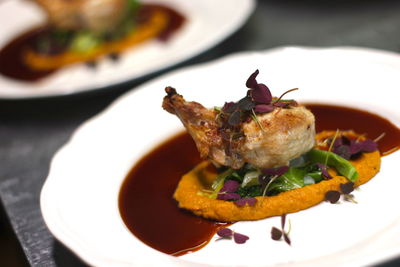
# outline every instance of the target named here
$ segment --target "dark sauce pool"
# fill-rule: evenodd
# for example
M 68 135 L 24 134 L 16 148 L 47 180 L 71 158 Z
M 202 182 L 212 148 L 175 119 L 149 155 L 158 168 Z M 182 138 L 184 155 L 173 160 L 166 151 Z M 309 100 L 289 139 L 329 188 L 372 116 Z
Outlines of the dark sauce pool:
M 204 246 L 221 226 L 221 224 L 198 217 L 179 209 L 176 202 L 172 197 L 181 176 L 193 168 L 200 160 L 197 150 L 190 136 L 186 133 L 182 133 L 163 143 L 139 161 L 137 165 L 131 170 L 121 188 L 119 199 L 119 208 L 123 220 L 132 233 L 146 244 L 158 250 L 168 254 L 180 255 L 194 251 Z M 326 130 L 353 130 L 359 133 L 366 133 L 368 138 L 374 139 L 384 132 L 385 136 L 378 142 L 381 153 L 389 152 L 400 146 L 400 129 L 385 119 L 371 113 L 349 108 L 315 104 L 306 105 L 315 114 L 317 131 Z
M 44 36 L 48 35 L 51 29 L 47 24 L 30 30 L 17 37 L 4 46 L 0 51 L 0 74 L 13 79 L 22 81 L 31 82 L 37 81 L 48 76 L 57 71 L 57 69 L 42 71 L 33 69 L 26 65 L 23 58 L 24 51 L 28 48 L 34 47 L 38 39 L 42 38 Z M 137 16 L 137 24 L 144 23 L 149 18 L 154 10 L 161 10 L 168 14 L 169 20 L 165 29 L 156 37 L 161 41 L 167 41 L 183 24 L 185 20 L 185 17 L 171 8 L 165 6 L 153 4 L 142 4 Z

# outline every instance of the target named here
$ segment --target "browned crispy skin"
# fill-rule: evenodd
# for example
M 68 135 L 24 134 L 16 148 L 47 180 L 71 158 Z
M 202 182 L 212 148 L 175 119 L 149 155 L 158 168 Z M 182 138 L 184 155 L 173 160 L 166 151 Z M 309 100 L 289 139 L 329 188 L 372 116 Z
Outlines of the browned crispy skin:
M 164 98 L 162 106 L 167 111 L 178 116 L 185 127 L 194 140 L 198 150 L 202 158 L 208 158 L 213 160 L 222 165 L 228 164 L 236 159 L 230 157 L 225 154 L 225 148 L 219 132 L 219 127 L 216 118 L 217 115 L 215 111 L 208 109 L 196 102 L 186 102 L 183 97 L 177 93 L 175 89 L 171 87 L 167 87 L 166 90 L 167 94 Z
M 277 108 L 272 112 L 257 116 L 257 122 L 253 120 L 246 122 L 240 125 L 245 136 L 233 144 L 225 142 L 221 135 L 220 126 L 217 121 L 218 112 L 213 109 L 208 109 L 196 102 L 188 102 L 171 87 L 166 88 L 167 95 L 164 99 L 163 104 L 163 108 L 169 112 L 178 116 L 194 140 L 202 158 L 208 159 L 220 165 L 227 166 L 237 169 L 241 167 L 247 162 L 259 168 L 269 168 L 278 166 L 287 165 L 290 160 L 301 155 L 309 150 L 314 146 L 315 126 L 315 122 L 313 114 L 303 106 L 287 108 Z

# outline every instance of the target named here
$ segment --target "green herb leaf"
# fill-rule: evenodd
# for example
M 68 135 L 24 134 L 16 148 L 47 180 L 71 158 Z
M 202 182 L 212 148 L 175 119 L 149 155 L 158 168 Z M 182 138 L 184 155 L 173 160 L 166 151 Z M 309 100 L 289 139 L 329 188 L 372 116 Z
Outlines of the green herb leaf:
M 331 152 L 321 150 L 313 149 L 307 153 L 307 155 L 308 159 L 315 163 L 319 163 L 324 162 L 330 167 L 335 168 L 338 172 L 339 174 L 344 176 L 351 181 L 354 182 L 356 181 L 358 177 L 358 173 L 355 168 L 350 162 L 336 154 Z
M 305 186 L 304 182 L 304 178 L 306 175 L 306 170 L 302 168 L 289 168 L 289 170 L 284 174 L 271 183 L 268 189 L 268 192 L 272 192 L 276 194 L 277 193 L 287 191 L 294 189 L 303 187 Z

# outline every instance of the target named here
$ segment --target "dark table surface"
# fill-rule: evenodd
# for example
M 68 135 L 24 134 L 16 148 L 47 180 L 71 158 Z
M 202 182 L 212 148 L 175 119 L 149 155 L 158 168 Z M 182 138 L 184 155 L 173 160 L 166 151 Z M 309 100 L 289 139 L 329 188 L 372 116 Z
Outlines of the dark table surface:
M 76 256 L 54 238 L 48 230 L 42 218 L 39 203 L 40 191 L 48 173 L 50 162 L 55 152 L 68 140 L 75 129 L 88 119 L 102 111 L 114 100 L 123 93 L 160 74 L 156 73 L 140 80 L 128 82 L 100 92 L 87 93 L 73 96 L 43 99 L 13 101 L 0 99 L 0 194 L 3 216 L 9 226 L 9 230 L 15 237 L 21 249 L 20 255 L 26 259 L 26 265 L 39 266 L 86 266 Z M 354 46 L 367 47 L 400 52 L 400 1 L 394 0 L 313 0 L 275 0 L 277 1 L 258 1 L 256 11 L 239 31 L 209 51 L 165 71 L 212 60 L 228 54 L 240 51 L 262 50 L 279 46 L 296 45 L 324 47 L 333 46 Z M 400 266 L 400 258 L 382 264 L 382 266 Z

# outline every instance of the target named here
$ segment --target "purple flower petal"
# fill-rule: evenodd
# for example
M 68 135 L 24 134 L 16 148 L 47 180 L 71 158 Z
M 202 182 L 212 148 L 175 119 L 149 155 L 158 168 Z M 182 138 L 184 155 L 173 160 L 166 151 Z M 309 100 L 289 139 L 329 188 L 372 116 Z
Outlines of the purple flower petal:
M 257 83 L 256 78 L 259 73 L 259 72 L 258 68 L 254 73 L 250 75 L 250 76 L 246 82 L 246 87 L 249 88 L 255 88 L 257 87 Z
M 254 111 L 257 113 L 268 113 L 273 111 L 274 110 L 274 106 L 270 105 L 262 104 L 258 104 L 257 106 L 256 104 Z
M 246 205 L 246 204 L 250 206 L 256 205 L 254 204 L 258 201 L 257 200 L 256 198 L 249 197 L 247 198 L 243 198 L 238 200 L 234 202 L 236 205 L 241 207 Z
M 237 181 L 231 180 L 227 180 L 229 181 L 226 181 L 220 191 L 221 192 L 226 192 L 231 193 L 236 192 L 240 185 Z
M 257 87 L 252 90 L 251 93 L 252 98 L 258 103 L 266 104 L 270 104 L 272 100 L 272 95 L 268 87 L 264 84 L 258 84 Z
M 218 194 L 217 199 L 220 200 L 237 200 L 241 198 L 241 196 L 239 194 L 235 193 L 228 193 L 222 192 Z
M 289 168 L 289 166 L 281 166 L 281 167 L 265 169 L 262 170 L 262 172 L 268 175 L 276 176 L 280 176 L 287 172 Z
M 328 173 L 327 168 L 327 166 L 321 163 L 316 163 L 316 164 L 321 171 L 323 176 L 327 179 L 331 179 L 333 177 Z
M 233 231 L 231 229 L 227 228 L 222 228 L 217 231 L 217 235 L 223 238 L 227 238 L 232 236 L 233 235 Z
M 249 238 L 248 236 L 238 233 L 235 232 L 233 235 L 233 236 L 235 243 L 240 244 L 242 244 L 246 242 Z

